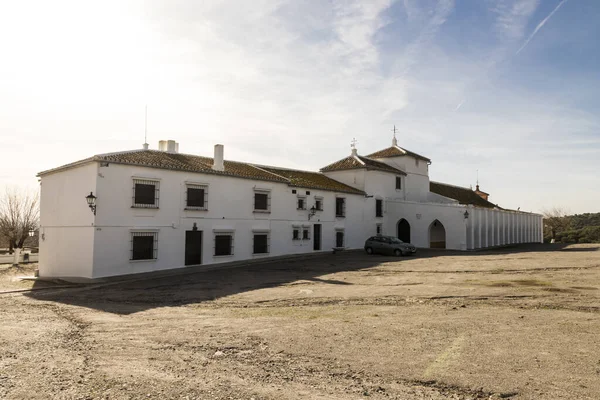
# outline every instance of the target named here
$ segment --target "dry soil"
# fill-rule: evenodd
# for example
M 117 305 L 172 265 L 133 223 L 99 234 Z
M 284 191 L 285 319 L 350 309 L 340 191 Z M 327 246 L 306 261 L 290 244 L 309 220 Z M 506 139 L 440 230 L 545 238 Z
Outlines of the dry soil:
M 345 252 L 289 261 L 279 261 L 238 268 L 96 286 L 64 288 L 33 287 L 33 291 L 0 294 L 0 399 L 362 399 L 600 399 L 600 252 L 597 245 L 532 245 L 472 253 L 421 251 L 416 257 L 400 258 L 366 255 L 361 252 Z M 0 273 L 0 290 L 17 288 L 11 273 Z

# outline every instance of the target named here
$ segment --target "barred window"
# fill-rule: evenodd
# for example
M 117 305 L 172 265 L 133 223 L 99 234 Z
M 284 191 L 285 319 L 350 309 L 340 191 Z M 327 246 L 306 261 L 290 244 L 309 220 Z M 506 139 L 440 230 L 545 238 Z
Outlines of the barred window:
M 315 206 L 316 210 L 321 211 L 323 210 L 323 199 L 319 197 L 317 198 L 315 198 Z
M 297 209 L 301 210 L 305 210 L 306 208 L 306 202 L 304 197 L 298 197 L 297 202 Z
M 310 230 L 307 228 L 303 228 L 303 232 L 302 237 L 303 240 L 310 240 Z
M 382 224 L 377 224 L 376 227 L 376 233 L 377 235 L 381 235 L 382 233 Z
M 270 191 L 254 191 L 254 212 L 270 212 Z
M 346 209 L 345 198 L 338 197 L 337 199 L 336 197 L 336 217 L 345 217 Z
M 402 178 L 400 177 L 396 177 L 396 190 L 401 190 L 402 188 Z
M 199 210 L 207 210 L 208 196 L 208 186 L 204 185 L 186 184 L 186 209 Z
M 131 232 L 131 251 L 130 260 L 152 260 L 157 258 L 158 232 Z
M 255 233 L 253 236 L 253 254 L 260 254 L 269 253 L 269 235 L 266 233 Z
M 293 240 L 300 240 L 300 229 L 298 228 L 293 228 Z
M 159 181 L 151 180 L 137 179 L 133 179 L 133 190 L 132 207 L 139 208 L 159 208 Z
M 233 233 L 219 233 L 215 234 L 214 241 L 215 241 L 214 248 L 214 256 L 222 256 L 233 255 Z
M 381 199 L 376 199 L 376 217 L 383 217 L 383 200 Z
M 344 231 L 336 231 L 336 247 L 344 247 Z

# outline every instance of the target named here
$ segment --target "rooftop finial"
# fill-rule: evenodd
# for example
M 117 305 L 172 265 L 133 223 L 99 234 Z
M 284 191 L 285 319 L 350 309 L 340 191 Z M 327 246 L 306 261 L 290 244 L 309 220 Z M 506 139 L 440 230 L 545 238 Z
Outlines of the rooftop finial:
M 476 171 L 476 190 L 479 191 L 479 183 L 478 172 L 478 168 Z
M 393 127 L 393 139 L 392 144 L 393 146 L 397 146 L 397 140 L 396 135 L 397 129 L 395 125 Z
M 146 150 L 149 148 L 149 144 L 147 142 L 147 104 L 145 107 L 145 140 L 143 145 L 143 149 Z
M 358 143 L 356 139 L 354 137 L 351 142 L 352 155 L 357 155 L 357 151 L 356 144 Z

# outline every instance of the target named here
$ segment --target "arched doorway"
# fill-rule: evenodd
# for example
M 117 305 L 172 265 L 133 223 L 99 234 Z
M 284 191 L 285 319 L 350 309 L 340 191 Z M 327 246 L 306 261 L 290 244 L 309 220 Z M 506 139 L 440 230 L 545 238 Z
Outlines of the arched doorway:
M 402 219 L 398 222 L 397 227 L 397 235 L 398 239 L 402 240 L 403 242 L 410 243 L 411 238 L 410 225 L 407 220 L 403 219 Z
M 429 228 L 430 248 L 439 248 L 446 249 L 446 234 L 445 229 L 443 225 L 440 221 L 436 219 L 430 226 Z

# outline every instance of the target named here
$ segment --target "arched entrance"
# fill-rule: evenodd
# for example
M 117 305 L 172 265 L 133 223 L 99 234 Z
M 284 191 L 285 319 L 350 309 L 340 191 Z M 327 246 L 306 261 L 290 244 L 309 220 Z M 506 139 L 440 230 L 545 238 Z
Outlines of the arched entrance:
M 439 248 L 446 249 L 446 234 L 445 229 L 443 225 L 440 221 L 436 219 L 430 226 L 429 228 L 430 248 Z
M 398 239 L 402 240 L 403 242 L 410 243 L 411 238 L 410 225 L 407 220 L 403 219 L 402 219 L 398 222 L 397 227 L 397 235 Z

